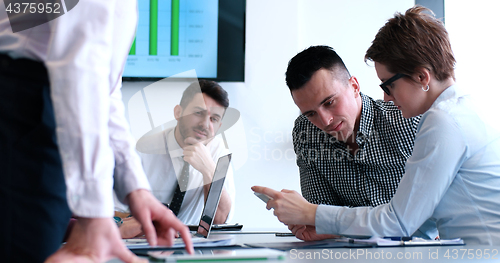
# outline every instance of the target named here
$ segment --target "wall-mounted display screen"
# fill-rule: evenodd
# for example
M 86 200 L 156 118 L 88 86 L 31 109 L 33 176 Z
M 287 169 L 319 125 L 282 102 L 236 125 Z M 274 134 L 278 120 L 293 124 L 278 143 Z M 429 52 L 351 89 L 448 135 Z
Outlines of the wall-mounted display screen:
M 144 79 L 157 79 L 174 76 L 181 78 L 204 78 L 222 81 L 244 81 L 244 27 L 245 1 L 236 0 L 138 0 L 139 19 L 136 35 L 127 59 L 123 75 L 125 80 Z

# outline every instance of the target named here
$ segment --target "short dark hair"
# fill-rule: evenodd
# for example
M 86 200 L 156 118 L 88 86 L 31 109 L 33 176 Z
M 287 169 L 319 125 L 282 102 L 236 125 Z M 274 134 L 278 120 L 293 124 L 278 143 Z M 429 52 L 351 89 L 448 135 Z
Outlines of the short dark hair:
M 350 74 L 340 56 L 336 53 L 332 47 L 326 46 L 312 46 L 295 55 L 289 62 L 286 73 L 286 83 L 290 90 L 293 91 L 299 89 L 309 81 L 315 72 L 323 68 L 332 71 L 339 80 L 347 82 L 350 78 Z
M 183 93 L 180 103 L 180 107 L 185 108 L 190 103 L 196 94 L 201 93 L 208 95 L 210 97 L 225 108 L 229 107 L 229 103 L 228 94 L 217 82 L 208 80 L 203 80 L 201 79 L 196 82 L 191 83 L 186 89 Z
M 394 17 L 388 20 L 384 26 L 380 29 L 371 45 L 366 52 L 365 61 L 370 60 L 385 65 L 390 72 L 410 75 L 414 74 L 416 69 L 420 67 L 426 68 L 434 74 L 437 80 L 444 80 L 450 77 L 454 77 L 454 71 L 455 61 L 448 35 L 443 23 L 435 17 L 431 10 L 417 5 L 407 10 L 405 14 L 396 13 Z

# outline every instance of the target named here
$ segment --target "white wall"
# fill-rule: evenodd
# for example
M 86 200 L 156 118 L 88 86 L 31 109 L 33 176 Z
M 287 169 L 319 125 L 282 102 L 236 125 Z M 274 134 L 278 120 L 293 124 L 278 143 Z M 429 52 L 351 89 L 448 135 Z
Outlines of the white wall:
M 329 45 L 335 48 L 346 64 L 352 75 L 357 76 L 363 92 L 375 98 L 381 98 L 382 94 L 374 68 L 366 65 L 363 60 L 364 55 L 379 28 L 397 11 L 402 12 L 414 4 L 412 0 L 247 0 L 246 25 L 246 58 L 244 83 L 220 83 L 229 93 L 231 106 L 239 110 L 241 114 L 240 121 L 226 132 L 230 149 L 233 153 L 233 163 L 237 193 L 236 199 L 237 207 L 233 221 L 245 225 L 245 229 L 254 228 L 279 228 L 283 226 L 250 190 L 251 185 L 264 185 L 278 190 L 285 188 L 300 191 L 299 174 L 295 162 L 291 138 L 293 123 L 299 112 L 294 104 L 284 81 L 284 75 L 288 61 L 297 53 L 311 45 Z M 151 87 L 144 89 L 156 126 L 173 118 L 171 97 L 180 98 L 180 94 L 189 81 L 168 83 L 169 88 Z M 149 123 L 141 96 L 133 95 L 151 83 L 137 82 L 128 82 L 123 85 L 124 102 L 128 109 L 133 133 L 137 138 L 149 129 Z M 157 101 L 154 106 L 150 101 Z
M 447 0 L 445 3 L 445 24 L 450 36 L 451 45 L 457 61 L 456 68 L 456 76 L 457 84 L 462 88 L 470 92 L 483 116 L 494 121 L 490 123 L 500 130 L 500 122 L 498 121 L 498 99 L 500 95 L 500 84 L 497 78 L 500 71 L 500 63 L 497 62 L 500 45 L 500 21 L 498 18 L 498 10 L 500 10 L 500 1 L 480 0 L 473 1 L 459 0 Z

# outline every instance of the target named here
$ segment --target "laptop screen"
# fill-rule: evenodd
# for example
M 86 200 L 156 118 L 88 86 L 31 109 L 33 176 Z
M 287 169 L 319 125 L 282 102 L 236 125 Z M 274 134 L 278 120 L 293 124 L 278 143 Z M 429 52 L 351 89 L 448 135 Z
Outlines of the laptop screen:
M 225 179 L 229 166 L 231 158 L 231 154 L 228 154 L 219 158 L 216 167 L 212 181 L 205 204 L 200 221 L 197 231 L 197 233 L 207 238 L 211 229 L 213 221 L 218 205 L 223 188 L 224 183 Z

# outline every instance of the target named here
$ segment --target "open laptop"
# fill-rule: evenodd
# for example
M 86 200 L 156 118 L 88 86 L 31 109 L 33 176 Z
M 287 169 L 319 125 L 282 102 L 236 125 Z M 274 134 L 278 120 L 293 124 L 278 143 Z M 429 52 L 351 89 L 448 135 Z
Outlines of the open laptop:
M 210 186 L 205 204 L 195 236 L 203 237 L 208 238 L 213 225 L 213 220 L 216 213 L 222 192 L 226 176 L 229 166 L 232 154 L 226 154 L 228 155 L 221 156 L 218 160 L 212 181 Z
M 206 242 L 213 225 L 213 219 L 217 210 L 217 209 L 222 192 L 226 176 L 229 166 L 232 154 L 227 154 L 219 158 L 216 167 L 208 193 L 204 208 L 200 220 L 196 233 L 192 233 L 192 239 L 196 247 L 197 242 Z M 145 238 L 134 238 L 125 240 L 126 244 L 129 249 L 150 249 Z M 180 247 L 177 245 L 184 245 L 181 237 L 175 239 L 173 247 Z M 215 238 L 211 243 L 217 242 L 222 243 L 228 239 L 222 236 L 219 238 Z

